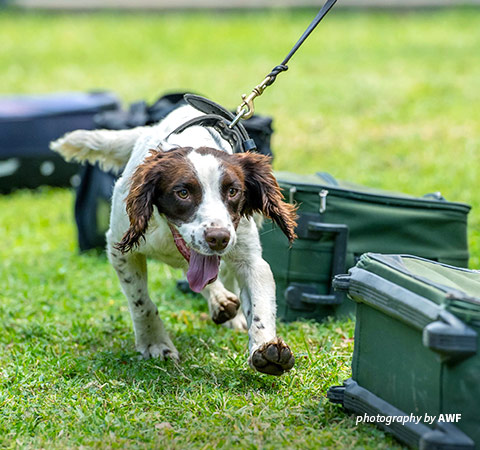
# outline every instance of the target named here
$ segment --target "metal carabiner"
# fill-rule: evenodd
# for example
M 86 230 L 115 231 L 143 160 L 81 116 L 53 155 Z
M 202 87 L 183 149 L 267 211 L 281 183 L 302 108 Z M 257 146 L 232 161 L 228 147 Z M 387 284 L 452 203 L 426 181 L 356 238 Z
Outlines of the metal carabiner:
M 229 128 L 231 128 L 237 124 L 240 119 L 244 119 L 245 120 L 251 118 L 254 114 L 254 99 L 262 94 L 268 85 L 272 77 L 267 76 L 260 84 L 256 86 L 248 96 L 246 94 L 242 94 L 242 103 L 237 107 L 236 111 L 237 115 L 229 125 Z

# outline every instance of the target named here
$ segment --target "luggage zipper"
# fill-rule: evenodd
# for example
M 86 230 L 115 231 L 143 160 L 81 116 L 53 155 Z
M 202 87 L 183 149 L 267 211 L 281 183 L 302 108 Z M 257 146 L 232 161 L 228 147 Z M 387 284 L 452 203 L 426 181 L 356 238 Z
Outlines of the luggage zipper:
M 424 198 L 420 197 L 414 197 L 405 195 L 386 192 L 383 194 L 375 192 L 375 190 L 367 189 L 363 191 L 355 191 L 355 185 L 345 187 L 327 184 L 316 184 L 294 180 L 288 181 L 280 177 L 284 174 L 280 171 L 277 175 L 277 179 L 281 187 L 286 190 L 291 188 L 292 183 L 296 183 L 296 192 L 319 193 L 318 189 L 324 186 L 328 187 L 327 193 L 336 197 L 341 197 L 357 201 L 392 206 L 398 205 L 403 207 L 420 208 L 426 208 L 434 210 L 446 210 L 467 213 L 471 208 L 469 205 L 443 200 L 436 194 L 428 195 Z
M 319 213 L 322 214 L 326 211 L 326 202 L 329 191 L 325 189 L 322 189 L 319 193 L 320 200 L 319 209 Z M 289 190 L 289 203 L 292 204 L 294 203 L 294 198 L 296 191 L 297 193 L 297 189 L 295 186 L 291 186 Z
M 438 192 L 424 194 L 423 197 L 423 198 L 428 199 L 432 199 L 438 201 L 443 201 L 445 202 L 446 200 L 441 193 L 442 192 L 436 191 Z

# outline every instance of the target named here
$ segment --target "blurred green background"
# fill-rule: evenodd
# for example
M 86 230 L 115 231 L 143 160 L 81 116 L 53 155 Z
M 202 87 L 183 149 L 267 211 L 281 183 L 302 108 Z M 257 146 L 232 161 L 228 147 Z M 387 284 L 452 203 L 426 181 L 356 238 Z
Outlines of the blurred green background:
M 394 448 L 395 442 L 368 424 L 355 427 L 355 420 L 324 400 L 327 388 L 349 376 L 353 331 L 352 321 L 279 325 L 279 331 L 297 352 L 297 368 L 278 380 L 252 373 L 246 365 L 246 336 L 216 327 L 205 318 L 207 306 L 192 297 L 181 295 L 174 289 L 179 273 L 157 264 L 151 264 L 151 291 L 183 357 L 181 368 L 155 361 L 136 361 L 129 315 L 113 271 L 103 256 L 93 253 L 77 256 L 71 190 L 46 188 L 0 196 L 1 321 L 0 402 L 3 416 L 0 443 L 6 448 L 231 448 L 310 448 L 329 447 Z M 472 7 L 415 11 L 333 10 L 290 62 L 290 69 L 255 102 L 258 113 L 274 117 L 275 169 L 307 173 L 324 170 L 341 179 L 419 196 L 439 190 L 448 200 L 472 204 L 469 238 L 472 268 L 480 269 L 480 199 L 477 186 L 480 163 L 479 79 L 480 10 Z M 152 102 L 166 92 L 191 90 L 232 108 L 280 62 L 317 12 L 313 9 L 191 13 L 29 13 L 0 9 L 0 90 L 2 94 L 110 89 L 126 102 L 142 99 Z
M 448 200 L 466 202 L 475 206 L 470 218 L 471 229 L 472 267 L 479 267 L 477 196 L 475 188 L 479 164 L 479 123 L 478 116 L 480 65 L 474 57 L 480 45 L 479 10 L 473 7 L 457 10 L 424 10 L 420 12 L 392 13 L 333 10 L 290 62 L 290 71 L 280 74 L 276 83 L 256 102 L 257 112 L 275 117 L 275 169 L 304 172 L 327 171 L 340 178 L 417 195 L 439 190 Z M 121 14 L 22 14 L 0 13 L 0 61 L 3 93 L 37 93 L 70 90 L 111 89 L 126 102 L 141 99 L 152 101 L 162 93 L 190 89 L 233 109 L 239 104 L 241 93 L 248 92 L 283 58 L 316 13 L 312 10 L 270 12 Z

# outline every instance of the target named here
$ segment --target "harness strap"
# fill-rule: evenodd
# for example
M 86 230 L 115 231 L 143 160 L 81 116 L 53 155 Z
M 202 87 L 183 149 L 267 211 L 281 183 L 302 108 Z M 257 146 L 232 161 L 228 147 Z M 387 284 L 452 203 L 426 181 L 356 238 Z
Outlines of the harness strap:
M 212 128 L 219 133 L 220 136 L 230 144 L 234 153 L 237 153 L 251 151 L 256 151 L 256 146 L 253 140 L 248 135 L 244 127 L 237 127 L 229 128 L 229 120 L 223 116 L 215 114 L 207 114 L 193 118 L 182 124 L 170 133 L 167 137 L 167 139 L 173 134 L 178 134 L 184 131 L 191 126 L 199 126 Z
M 207 98 L 198 95 L 192 94 L 185 94 L 184 97 L 185 101 L 196 109 L 206 114 L 221 116 L 230 122 L 234 119 L 234 114 L 219 104 Z M 236 127 L 235 127 L 242 136 L 245 141 L 250 139 L 249 135 L 244 126 L 239 122 Z
M 196 109 L 206 114 L 213 114 L 221 116 L 230 121 L 234 116 L 231 112 L 219 104 L 213 101 L 201 96 L 194 94 L 187 93 L 183 96 L 185 101 Z

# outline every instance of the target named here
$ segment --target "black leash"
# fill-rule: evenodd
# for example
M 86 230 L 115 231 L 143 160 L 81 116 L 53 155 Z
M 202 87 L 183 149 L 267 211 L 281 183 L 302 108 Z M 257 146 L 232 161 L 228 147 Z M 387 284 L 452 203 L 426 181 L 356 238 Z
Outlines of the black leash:
M 239 123 L 240 119 L 248 119 L 252 117 L 254 113 L 254 99 L 262 94 L 267 87 L 274 83 L 279 73 L 288 70 L 287 64 L 292 57 L 303 43 L 333 6 L 337 0 L 327 0 L 327 1 L 294 46 L 290 51 L 281 64 L 275 66 L 272 70 L 260 84 L 254 88 L 252 92 L 248 97 L 243 93 L 242 98 L 243 102 L 238 107 L 236 111 L 236 116 L 218 104 L 210 100 L 200 96 L 192 94 L 186 94 L 184 98 L 186 102 L 198 110 L 204 113 L 204 115 L 192 119 L 179 126 L 168 135 L 167 139 L 173 134 L 178 134 L 192 126 L 202 126 L 208 128 L 212 128 L 217 131 L 222 138 L 228 141 L 234 153 L 249 151 L 256 151 L 256 145 L 253 139 L 251 139 L 241 123 Z
M 321 21 L 334 5 L 337 0 L 327 0 L 317 15 L 310 24 L 297 42 L 285 58 L 279 65 L 275 66 L 272 70 L 259 85 L 256 86 L 248 97 L 243 93 L 242 98 L 243 102 L 238 107 L 236 111 L 237 114 L 233 120 L 229 125 L 231 129 L 238 123 L 240 119 L 248 119 L 254 115 L 254 99 L 262 94 L 266 88 L 274 83 L 279 73 L 288 70 L 288 62 Z

